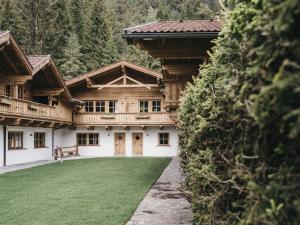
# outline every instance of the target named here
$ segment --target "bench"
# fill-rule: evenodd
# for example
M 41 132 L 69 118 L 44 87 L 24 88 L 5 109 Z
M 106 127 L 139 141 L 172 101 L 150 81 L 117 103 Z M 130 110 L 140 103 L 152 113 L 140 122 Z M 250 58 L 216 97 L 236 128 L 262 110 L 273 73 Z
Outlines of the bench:
M 78 151 L 78 147 L 76 144 L 75 146 L 63 147 L 58 147 L 55 149 L 55 153 L 54 154 L 55 160 L 57 160 L 57 158 L 61 158 L 61 159 L 65 157 L 74 156 L 79 156 Z

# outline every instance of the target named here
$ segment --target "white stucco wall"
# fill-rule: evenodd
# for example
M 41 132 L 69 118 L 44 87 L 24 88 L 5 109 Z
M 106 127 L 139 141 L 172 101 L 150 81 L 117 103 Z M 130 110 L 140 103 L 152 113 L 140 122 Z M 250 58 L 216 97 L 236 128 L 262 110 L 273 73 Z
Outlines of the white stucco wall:
M 163 131 L 156 127 L 149 127 L 148 126 L 146 130 L 142 130 L 141 127 L 130 127 L 129 130 L 125 130 L 121 127 L 113 127 L 112 130 L 107 130 L 103 127 L 95 127 L 93 131 L 89 131 L 84 127 L 79 127 L 74 131 L 66 128 L 59 130 L 55 131 L 55 142 L 54 146 L 60 146 L 64 147 L 76 145 L 76 133 L 99 133 L 99 139 L 100 141 L 99 146 L 79 146 L 78 150 L 80 155 L 93 156 L 106 157 L 115 155 L 114 134 L 116 132 L 125 132 L 125 146 L 126 156 L 132 156 L 132 133 L 137 133 L 135 132 L 143 133 L 143 156 L 176 156 L 178 149 L 178 132 L 175 127 L 164 127 Z M 168 132 L 170 135 L 170 146 L 158 146 L 158 132 Z
M 3 129 L 3 125 L 0 125 L 0 167 L 3 166 L 4 160 L 4 136 Z
M 41 160 L 47 160 L 52 159 L 52 129 L 46 128 L 21 127 L 17 126 L 7 126 L 7 133 L 10 131 L 19 131 L 23 132 L 23 143 L 24 149 L 22 150 L 10 150 L 6 149 L 7 153 L 6 152 L 7 157 L 6 161 L 7 165 L 19 164 L 23 163 L 36 161 Z M 39 148 L 35 149 L 34 146 L 34 132 L 45 132 L 46 134 L 46 148 Z

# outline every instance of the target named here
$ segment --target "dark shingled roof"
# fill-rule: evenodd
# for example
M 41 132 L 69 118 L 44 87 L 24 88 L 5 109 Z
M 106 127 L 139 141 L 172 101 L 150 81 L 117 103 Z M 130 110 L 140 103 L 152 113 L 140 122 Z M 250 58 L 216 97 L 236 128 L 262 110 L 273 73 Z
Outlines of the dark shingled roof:
M 129 33 L 170 33 L 191 32 L 220 32 L 222 28 L 222 27 L 221 23 L 217 21 L 205 20 L 189 20 L 181 21 L 183 20 L 178 20 L 176 21 L 157 21 L 147 24 L 137 26 L 124 29 L 124 32 L 128 34 Z
M 27 57 L 32 67 L 35 68 L 37 66 L 41 63 L 48 58 L 49 58 L 49 55 L 31 55 L 33 56 L 29 56 Z

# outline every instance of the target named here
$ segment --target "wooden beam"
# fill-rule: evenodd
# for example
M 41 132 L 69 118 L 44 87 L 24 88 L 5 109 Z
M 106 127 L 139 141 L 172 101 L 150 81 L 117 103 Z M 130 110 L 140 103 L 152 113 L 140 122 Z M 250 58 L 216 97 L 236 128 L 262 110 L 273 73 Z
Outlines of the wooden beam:
M 19 118 L 14 118 L 12 124 L 11 125 L 17 126 L 21 124 L 21 120 L 23 119 Z
M 112 130 L 112 127 L 110 126 L 105 126 L 105 129 L 108 130 Z
M 91 87 L 96 84 L 95 83 L 95 82 L 90 79 L 91 78 L 86 78 L 87 87 Z
M 30 75 L 9 75 L 5 76 L 1 76 L 0 79 L 0 83 L 10 83 L 12 82 L 21 83 L 21 84 L 26 82 L 27 80 L 31 80 L 32 78 L 32 76 Z
M 35 89 L 32 91 L 32 95 L 35 96 L 55 96 L 60 95 L 63 91 L 64 93 L 64 88 L 45 88 L 41 89 Z
M 113 81 L 110 82 L 105 85 L 103 85 L 100 87 L 98 87 L 98 90 L 100 90 L 118 81 L 124 78 L 122 77 L 124 76 L 122 76 L 118 78 L 113 80 Z
M 141 87 L 150 89 L 154 87 L 160 87 L 156 84 L 147 84 L 143 85 L 131 84 L 118 84 L 116 85 L 94 85 L 93 88 L 98 88 L 100 90 L 104 88 L 141 88 Z
M 152 88 L 148 86 L 132 78 L 128 76 L 125 77 L 133 82 L 145 87 L 145 88 L 150 89 Z

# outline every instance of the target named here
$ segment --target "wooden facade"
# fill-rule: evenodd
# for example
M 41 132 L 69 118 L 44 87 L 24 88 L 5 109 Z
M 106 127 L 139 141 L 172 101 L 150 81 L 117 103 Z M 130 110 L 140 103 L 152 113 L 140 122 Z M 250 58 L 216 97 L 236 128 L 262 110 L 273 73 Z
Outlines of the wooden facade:
M 200 65 L 208 61 L 208 51 L 212 48 L 213 44 L 212 40 L 216 38 L 221 28 L 221 24 L 217 21 L 196 20 L 194 21 L 157 21 L 152 23 L 124 29 L 122 37 L 127 40 L 128 44 L 137 46 L 141 49 L 146 51 L 152 56 L 160 60 L 162 71 L 164 88 L 165 108 L 170 118 L 177 122 L 177 110 L 181 94 L 185 87 L 187 82 L 192 82 L 192 77 L 199 75 L 199 65 Z
M 29 126 L 52 127 L 58 127 L 64 125 L 72 125 L 72 111 L 74 107 L 71 96 L 63 80 L 57 70 L 50 56 L 26 56 L 17 44 L 9 32 L 1 32 L 0 35 L 0 118 L 1 124 L 10 125 Z
M 174 123 L 168 116 L 165 110 L 165 100 L 161 91 L 161 75 L 145 68 L 141 67 L 122 61 L 83 75 L 66 82 L 69 88 L 74 97 L 86 103 L 75 115 L 75 122 L 77 125 L 98 126 L 125 126 L 143 126 L 141 127 L 153 126 L 174 125 Z

